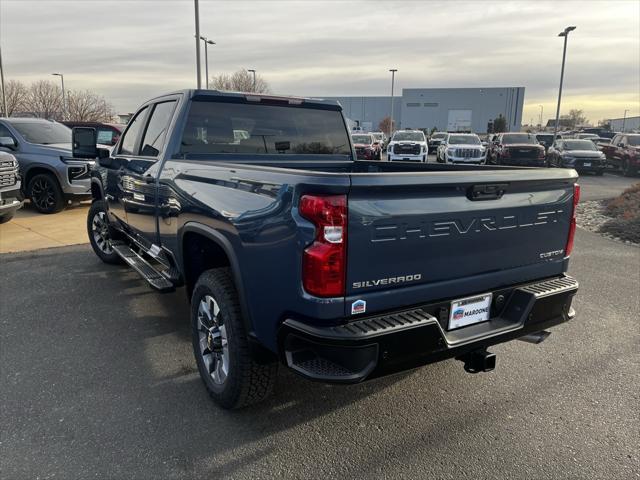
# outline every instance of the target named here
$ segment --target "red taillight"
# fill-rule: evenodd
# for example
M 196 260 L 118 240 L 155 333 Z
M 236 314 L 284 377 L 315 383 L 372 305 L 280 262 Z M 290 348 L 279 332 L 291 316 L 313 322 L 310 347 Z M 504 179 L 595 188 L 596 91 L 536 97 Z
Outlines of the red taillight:
M 346 195 L 330 195 L 326 196 L 304 195 L 300 199 L 299 211 L 302 216 L 312 222 L 316 228 L 316 236 L 313 243 L 305 249 L 303 253 L 302 271 L 304 289 L 310 294 L 320 297 L 331 297 L 344 296 L 345 292 L 347 213 L 347 200 Z
M 579 184 L 574 184 L 574 189 L 573 202 L 572 213 L 570 223 L 570 227 L 567 241 L 565 249 L 565 257 L 570 256 L 573 248 L 575 232 L 576 228 L 576 210 L 580 197 L 580 188 Z

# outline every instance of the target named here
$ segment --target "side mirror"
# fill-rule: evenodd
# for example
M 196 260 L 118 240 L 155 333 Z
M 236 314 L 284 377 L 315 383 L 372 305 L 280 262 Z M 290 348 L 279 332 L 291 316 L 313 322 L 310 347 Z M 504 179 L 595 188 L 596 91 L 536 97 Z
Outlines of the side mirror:
M 76 127 L 72 129 L 72 156 L 75 158 L 90 158 L 92 159 L 98 157 L 97 136 L 96 128 L 86 127 Z
M 17 145 L 16 140 L 11 137 L 0 137 L 0 147 L 8 148 L 13 150 Z

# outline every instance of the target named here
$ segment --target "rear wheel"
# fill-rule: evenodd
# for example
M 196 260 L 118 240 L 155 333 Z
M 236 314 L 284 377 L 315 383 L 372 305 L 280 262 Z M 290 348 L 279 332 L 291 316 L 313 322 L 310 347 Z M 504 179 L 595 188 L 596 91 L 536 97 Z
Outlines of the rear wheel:
M 49 214 L 61 211 L 65 205 L 63 194 L 60 186 L 53 174 L 47 173 L 36 174 L 29 182 L 28 187 L 28 196 L 36 209 L 41 213 Z
M 12 211 L 12 213 L 4 215 L 5 216 L 0 216 L 0 224 L 3 224 L 8 222 L 14 217 L 14 213 Z
M 123 263 L 122 259 L 117 255 L 113 249 L 112 244 L 114 234 L 113 230 L 109 225 L 107 216 L 106 205 L 103 200 L 94 201 L 89 210 L 87 218 L 87 227 L 90 243 L 95 254 L 104 262 L 110 264 L 119 264 Z
M 277 363 L 259 364 L 252 358 L 239 304 L 238 296 L 228 268 L 219 268 L 206 271 L 199 277 L 193 292 L 191 303 L 192 342 L 198 370 L 207 390 L 214 401 L 224 408 L 229 409 L 240 408 L 261 401 L 272 392 L 277 372 Z

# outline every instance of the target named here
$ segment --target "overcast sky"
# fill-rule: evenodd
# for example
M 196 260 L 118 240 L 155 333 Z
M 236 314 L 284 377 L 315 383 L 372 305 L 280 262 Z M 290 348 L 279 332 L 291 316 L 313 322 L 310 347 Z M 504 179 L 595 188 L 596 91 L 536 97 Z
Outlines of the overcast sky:
M 545 120 L 555 115 L 563 40 L 556 35 L 567 25 L 578 25 L 569 39 L 562 112 L 581 107 L 591 121 L 622 116 L 625 109 L 630 109 L 628 116 L 640 114 L 640 4 L 639 0 L 596 2 L 479 1 L 473 2 L 397 1 L 242 1 L 200 0 L 201 32 L 218 43 L 209 50 L 210 75 L 253 67 L 268 81 L 274 93 L 310 96 L 365 95 L 390 95 L 390 68 L 397 68 L 396 87 L 463 87 L 522 86 L 526 87 L 523 122 L 537 121 L 542 103 Z M 6 78 L 28 82 L 49 77 L 50 72 L 64 72 L 67 89 L 93 89 L 109 99 L 120 113 L 134 110 L 139 103 L 158 93 L 195 86 L 194 1 L 56 0 L 0 0 L 0 41 Z

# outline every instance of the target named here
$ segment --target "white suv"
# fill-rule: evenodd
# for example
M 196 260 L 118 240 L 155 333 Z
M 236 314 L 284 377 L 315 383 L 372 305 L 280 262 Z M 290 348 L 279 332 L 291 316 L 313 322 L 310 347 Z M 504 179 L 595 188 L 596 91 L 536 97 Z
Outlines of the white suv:
M 477 164 L 486 163 L 487 154 L 487 150 L 482 144 L 479 138 L 476 134 L 467 134 L 449 133 L 443 140 L 436 153 L 436 161 L 443 163 L 475 163 Z
M 427 162 L 427 143 L 426 138 L 423 132 L 419 130 L 399 130 L 394 133 L 387 148 L 388 161 L 412 161 Z

